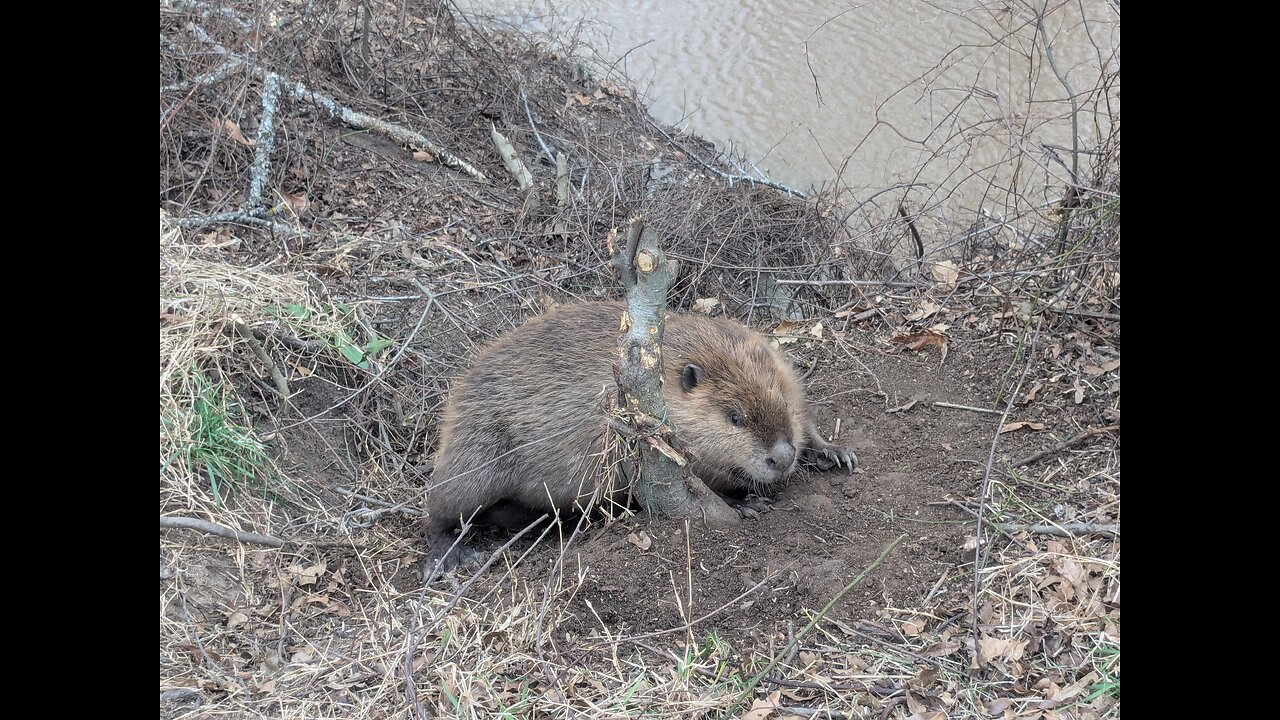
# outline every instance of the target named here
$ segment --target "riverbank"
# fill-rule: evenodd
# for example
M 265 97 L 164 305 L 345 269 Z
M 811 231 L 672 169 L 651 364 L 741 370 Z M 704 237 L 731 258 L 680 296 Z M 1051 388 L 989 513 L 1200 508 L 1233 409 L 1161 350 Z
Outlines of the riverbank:
M 161 715 L 624 717 L 783 717 L 827 710 L 848 717 L 929 717 L 1042 712 L 1080 718 L 1119 715 L 1119 134 L 1093 169 L 1088 192 L 1028 235 L 979 218 L 952 229 L 950 253 L 924 260 L 911 250 L 922 227 L 889 207 L 849 224 L 850 207 L 830 197 L 802 197 L 739 175 L 710 144 L 653 122 L 628 86 L 528 37 L 478 30 L 440 4 L 327 6 L 186 5 L 161 9 L 161 518 L 188 517 L 269 537 L 242 543 L 189 529 L 161 529 Z M 797 479 L 761 518 L 721 534 L 638 516 L 513 544 L 486 575 L 422 589 L 419 511 L 445 392 L 482 343 L 559 302 L 619 296 L 604 246 L 631 213 L 642 211 L 684 268 L 670 299 L 677 311 L 727 314 L 773 335 L 806 369 L 823 430 L 858 448 L 862 465 L 855 477 L 819 473 Z M 496 552 L 510 536 L 493 533 L 479 545 Z M 532 183 L 503 154 L 507 144 Z

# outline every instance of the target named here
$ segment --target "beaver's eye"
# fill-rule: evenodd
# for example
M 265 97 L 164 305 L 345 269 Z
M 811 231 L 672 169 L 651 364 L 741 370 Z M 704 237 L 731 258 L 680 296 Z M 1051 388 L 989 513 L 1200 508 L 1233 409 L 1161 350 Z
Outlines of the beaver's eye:
M 742 417 L 740 413 L 736 410 L 729 411 L 728 417 L 729 421 L 735 426 L 740 426 L 742 422 Z

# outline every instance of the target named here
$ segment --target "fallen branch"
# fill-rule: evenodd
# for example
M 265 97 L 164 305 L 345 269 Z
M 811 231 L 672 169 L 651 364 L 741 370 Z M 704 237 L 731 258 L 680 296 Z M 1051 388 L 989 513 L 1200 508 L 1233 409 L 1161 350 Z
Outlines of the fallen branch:
M 402 143 L 415 146 L 431 154 L 446 166 L 465 173 L 483 182 L 488 182 L 488 178 L 473 165 L 415 131 L 393 124 L 342 105 L 332 98 L 309 88 L 300 81 L 288 81 L 281 76 L 290 97 L 297 101 L 305 101 L 322 110 L 332 117 L 351 127 L 380 133 Z M 243 63 L 243 59 L 218 43 L 202 27 L 190 22 L 187 27 L 203 42 L 219 53 Z M 264 79 L 271 72 L 263 67 L 251 64 L 253 72 Z
M 262 93 L 262 103 L 263 109 L 254 149 L 255 156 L 251 174 L 249 197 L 246 204 L 247 209 L 253 213 L 262 213 L 264 209 L 262 199 L 263 191 L 270 168 L 270 158 L 274 145 L 274 118 L 278 108 L 280 76 L 273 72 L 268 72 L 264 77 L 264 83 Z
M 288 402 L 290 394 L 287 382 L 274 360 L 252 332 L 238 316 L 232 316 L 232 322 L 236 330 L 246 341 L 257 356 L 267 367 L 277 390 L 280 394 L 283 401 Z
M 289 225 L 241 211 L 233 211 L 202 217 L 197 216 L 180 218 L 176 220 L 180 227 L 198 229 L 212 224 L 227 223 L 236 223 L 256 226 L 287 235 L 303 234 L 304 231 Z
M 1003 526 L 996 524 L 997 528 L 1005 538 L 1021 547 L 1025 551 L 1032 552 L 1032 547 L 1014 537 L 1011 533 L 1012 531 L 1008 530 Z M 976 519 L 978 516 L 978 512 L 970 508 L 955 500 L 949 500 L 944 503 L 938 503 L 942 506 L 952 506 L 970 514 Z M 929 503 L 932 505 L 936 503 Z
M 533 187 L 533 179 L 527 168 L 520 159 L 511 143 L 495 127 L 491 122 L 491 138 L 504 162 L 505 167 L 516 181 L 520 192 L 526 192 Z
M 567 163 L 567 159 L 564 153 L 557 153 L 555 158 L 556 168 L 556 197 L 558 206 L 563 209 L 566 205 L 569 194 L 570 184 Z
M 1118 433 L 1121 429 L 1118 423 L 1114 425 L 1093 428 L 1086 430 L 1068 440 L 1045 449 L 1012 464 L 1012 468 L 1020 467 L 1031 464 L 1051 455 L 1055 454 L 1078 444 L 1091 437 L 1112 432 Z
M 1018 532 L 1068 537 L 1075 537 L 1079 535 L 1096 534 L 1105 535 L 1109 537 L 1118 537 L 1120 532 L 1119 524 L 1077 523 L 1064 523 L 1062 524 L 1038 524 L 1034 525 L 1020 524 L 998 524 L 997 527 L 1003 531 L 1011 533 Z
M 278 548 L 284 546 L 284 541 L 276 537 L 249 532 L 241 532 L 228 527 L 195 518 L 166 516 L 160 516 L 160 525 L 161 529 L 192 529 L 243 542 Z
M 820 287 L 827 286 L 878 286 L 901 287 L 915 287 L 916 283 L 873 280 L 819 280 L 797 279 L 776 279 L 774 284 L 783 285 L 794 285 Z
M 294 81 L 288 88 L 292 97 L 296 100 L 305 100 L 328 113 L 332 117 L 352 127 L 381 133 L 399 142 L 416 146 L 434 155 L 442 164 L 470 175 L 483 182 L 488 182 L 488 178 L 473 165 L 414 131 L 385 121 L 341 105 L 331 98 L 321 93 L 311 90 L 300 81 Z
M 955 404 L 942 401 L 935 401 L 932 405 L 939 407 L 963 410 L 971 411 L 980 413 L 1002 415 L 1001 411 L 991 409 Z

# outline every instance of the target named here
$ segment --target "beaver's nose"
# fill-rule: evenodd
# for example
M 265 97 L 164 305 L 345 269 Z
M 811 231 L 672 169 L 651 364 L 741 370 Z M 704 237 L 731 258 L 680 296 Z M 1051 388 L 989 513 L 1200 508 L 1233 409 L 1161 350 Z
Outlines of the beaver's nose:
M 791 443 L 784 440 L 779 440 L 772 448 L 766 461 L 769 467 L 774 470 L 785 471 L 791 467 L 795 459 L 796 455 L 795 447 Z

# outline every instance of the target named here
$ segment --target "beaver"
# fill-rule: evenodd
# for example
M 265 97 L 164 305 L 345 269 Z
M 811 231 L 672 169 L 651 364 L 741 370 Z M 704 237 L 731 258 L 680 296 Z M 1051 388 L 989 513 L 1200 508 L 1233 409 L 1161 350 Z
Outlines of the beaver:
M 616 357 L 620 320 L 626 308 L 622 302 L 585 302 L 565 306 L 530 320 L 487 347 L 452 391 L 446 405 L 431 486 L 426 496 L 428 568 L 443 558 L 442 570 L 476 556 L 465 548 L 445 555 L 452 545 L 449 531 L 481 510 L 481 521 L 520 526 L 544 511 L 579 510 L 593 494 L 605 454 L 605 394 L 617 392 L 612 367 Z M 723 496 L 746 491 L 760 495 L 793 473 L 799 461 L 825 470 L 844 466 L 852 473 L 857 458 L 852 450 L 827 443 L 817 431 L 815 419 L 788 361 L 762 335 L 732 320 L 668 313 L 664 338 L 664 394 L 669 422 L 688 452 L 691 472 Z M 743 514 L 752 515 L 751 506 L 727 497 Z

